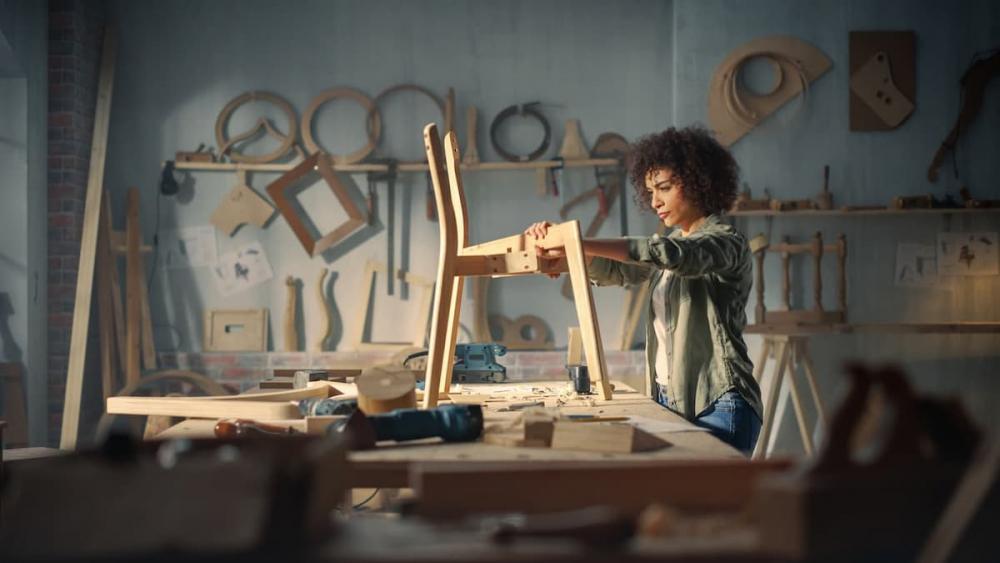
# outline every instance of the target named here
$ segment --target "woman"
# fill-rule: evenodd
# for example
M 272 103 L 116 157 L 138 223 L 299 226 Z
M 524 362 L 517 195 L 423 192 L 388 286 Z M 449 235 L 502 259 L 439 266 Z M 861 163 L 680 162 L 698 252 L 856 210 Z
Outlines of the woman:
M 654 211 L 665 226 L 674 229 L 666 236 L 654 235 L 648 238 L 586 239 L 584 245 L 590 279 L 599 285 L 632 285 L 646 282 L 651 285 L 646 341 L 647 374 L 654 398 L 665 407 L 675 411 L 749 456 L 756 442 L 762 418 L 762 403 L 742 332 L 746 324 L 745 309 L 752 283 L 751 254 L 745 237 L 719 219 L 737 197 L 739 169 L 734 159 L 705 129 L 694 127 L 679 130 L 674 128 L 642 138 L 629 150 L 629 174 L 641 207 Z M 537 238 L 544 237 L 551 222 L 532 224 L 524 233 Z M 563 249 L 551 249 L 543 254 L 548 258 L 561 258 Z

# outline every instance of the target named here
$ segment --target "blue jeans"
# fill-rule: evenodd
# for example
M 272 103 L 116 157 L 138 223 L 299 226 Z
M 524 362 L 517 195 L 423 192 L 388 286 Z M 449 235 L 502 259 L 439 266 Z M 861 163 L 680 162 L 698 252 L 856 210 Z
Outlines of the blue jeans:
M 737 391 L 728 391 L 698 415 L 692 422 L 697 426 L 705 428 L 714 436 L 748 456 L 752 453 L 757 440 L 761 425 L 761 421 L 750 405 Z M 674 410 L 674 403 L 670 400 L 662 386 L 658 385 L 658 391 L 657 402 L 669 409 Z

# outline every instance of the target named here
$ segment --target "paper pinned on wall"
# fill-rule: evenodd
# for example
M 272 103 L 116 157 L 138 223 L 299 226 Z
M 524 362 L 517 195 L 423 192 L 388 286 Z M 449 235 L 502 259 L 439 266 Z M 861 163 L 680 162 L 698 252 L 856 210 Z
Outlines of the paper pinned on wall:
M 938 233 L 937 254 L 938 267 L 940 275 L 995 275 L 1000 274 L 1000 260 L 998 252 L 998 234 L 994 232 L 977 232 L 973 233 Z
M 219 257 L 218 263 L 212 270 L 217 289 L 222 295 L 228 296 L 271 279 L 274 275 L 265 253 L 260 243 L 255 241 L 233 252 L 227 253 Z
M 936 285 L 938 281 L 937 255 L 935 245 L 899 243 L 897 249 L 895 276 L 895 285 L 901 287 L 924 287 Z
M 201 226 L 199 227 L 188 227 L 163 231 L 160 239 L 162 262 L 165 268 L 173 269 L 215 266 L 217 261 L 217 246 L 214 226 Z

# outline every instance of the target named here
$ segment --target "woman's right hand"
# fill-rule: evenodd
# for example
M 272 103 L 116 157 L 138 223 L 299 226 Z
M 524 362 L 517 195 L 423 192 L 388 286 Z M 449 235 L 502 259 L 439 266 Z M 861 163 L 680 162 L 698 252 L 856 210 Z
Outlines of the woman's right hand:
M 524 232 L 525 235 L 531 236 L 536 239 L 544 238 L 547 234 L 548 228 L 553 224 L 547 221 L 542 221 L 531 224 Z

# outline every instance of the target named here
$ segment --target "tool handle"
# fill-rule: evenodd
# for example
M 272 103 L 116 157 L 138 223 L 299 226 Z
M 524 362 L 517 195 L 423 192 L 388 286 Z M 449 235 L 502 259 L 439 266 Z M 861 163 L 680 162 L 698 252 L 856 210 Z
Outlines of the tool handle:
M 289 427 L 284 427 L 266 424 L 247 419 L 223 419 L 218 421 L 214 428 L 214 433 L 217 438 L 225 438 L 229 439 L 233 438 L 275 436 L 282 436 L 294 433 L 296 432 Z

